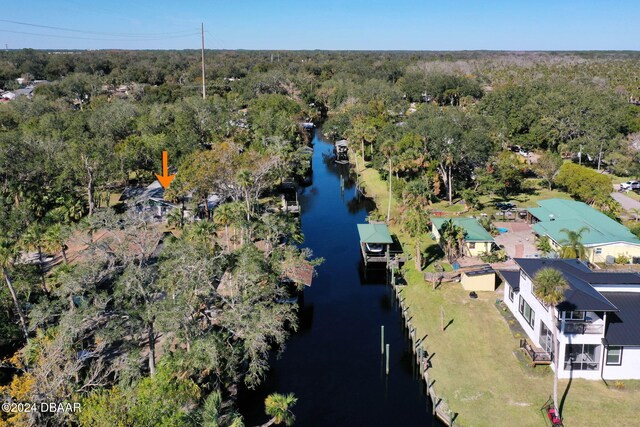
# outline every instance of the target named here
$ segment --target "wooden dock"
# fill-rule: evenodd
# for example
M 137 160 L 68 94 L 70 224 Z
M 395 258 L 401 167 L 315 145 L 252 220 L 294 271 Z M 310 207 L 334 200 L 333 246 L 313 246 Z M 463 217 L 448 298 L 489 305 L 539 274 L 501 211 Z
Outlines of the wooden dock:
M 430 407 L 432 415 L 445 425 L 451 427 L 456 425 L 456 421 L 458 414 L 450 409 L 444 397 L 436 392 L 435 386 L 436 380 L 432 378 L 430 374 L 431 358 L 433 355 L 428 352 L 424 343 L 426 337 L 418 339 L 416 328 L 412 323 L 411 318 L 410 307 L 406 304 L 405 299 L 402 295 L 402 285 L 396 285 L 395 274 L 395 269 L 392 270 L 391 286 L 394 297 L 394 301 L 399 307 L 401 312 L 403 323 L 411 348 L 414 371 L 418 377 L 422 380 L 425 387 L 425 392 L 429 398 L 431 403 Z

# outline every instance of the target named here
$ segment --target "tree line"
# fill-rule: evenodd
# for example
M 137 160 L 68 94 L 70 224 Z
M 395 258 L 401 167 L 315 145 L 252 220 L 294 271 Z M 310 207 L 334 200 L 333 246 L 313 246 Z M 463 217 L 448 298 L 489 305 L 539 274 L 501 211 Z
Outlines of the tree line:
M 0 105 L 0 257 L 5 285 L 0 290 L 2 395 L 12 398 L 80 400 L 85 404 L 82 416 L 56 414 L 55 419 L 1 414 L 7 425 L 37 425 L 67 422 L 83 425 L 239 425 L 243 421 L 233 406 L 238 385 L 257 386 L 267 372 L 269 350 L 282 348 L 296 324 L 295 308 L 281 302 L 285 296 L 281 283 L 291 269 L 309 262 L 310 252 L 297 248 L 302 238 L 298 224 L 286 215 L 274 212 L 267 196 L 281 180 L 299 173 L 306 159 L 299 150 L 310 138 L 299 126 L 301 121 L 324 122 L 322 131 L 333 138 L 348 138 L 358 161 L 366 161 L 392 183 L 393 194 L 402 201 L 402 226 L 415 237 L 424 233 L 431 205 L 441 201 L 479 207 L 481 195 L 502 201 L 528 190 L 525 178 L 538 177 L 546 188 L 557 187 L 616 216 L 617 205 L 610 199 L 611 180 L 597 168 L 625 176 L 639 176 L 638 107 L 628 100 L 640 95 L 628 67 L 637 67 L 639 56 L 632 53 L 517 54 L 485 52 L 260 52 L 207 51 L 207 99 L 200 97 L 200 67 L 198 51 L 142 51 L 53 52 L 25 50 L 0 52 L 0 84 L 8 90 L 17 88 L 16 78 L 51 81 L 37 86 L 32 99 L 22 97 Z M 161 169 L 161 151 L 167 150 L 179 173 L 165 197 L 178 203 L 191 197 L 194 211 L 202 206 L 202 221 L 185 223 L 180 213 L 168 216 L 177 229 L 169 236 L 146 216 L 113 208 L 111 197 L 129 186 L 147 185 Z M 540 155 L 534 165 L 513 151 L 516 146 Z M 209 212 L 208 195 L 217 194 L 226 202 Z M 273 398 L 271 406 L 294 402 L 294 396 Z M 290 420 L 285 404 L 278 420 Z M 569 161 L 579 152 L 582 166 Z

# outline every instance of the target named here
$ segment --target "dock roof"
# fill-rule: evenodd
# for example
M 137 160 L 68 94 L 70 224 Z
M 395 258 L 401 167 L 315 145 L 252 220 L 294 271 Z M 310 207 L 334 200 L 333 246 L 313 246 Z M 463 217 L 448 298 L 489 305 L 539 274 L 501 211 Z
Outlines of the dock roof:
M 433 217 L 431 220 L 438 230 L 441 230 L 445 222 L 451 220 L 454 225 L 464 228 L 465 236 L 464 240 L 470 242 L 493 242 L 494 240 L 490 233 L 484 229 L 480 223 L 475 218 L 449 218 Z
M 529 213 L 540 221 L 532 226 L 535 232 L 542 236 L 546 235 L 558 243 L 567 237 L 562 229 L 577 231 L 584 227 L 588 230 L 583 234 L 582 243 L 586 246 L 597 245 L 618 242 L 640 245 L 640 240 L 627 228 L 601 212 L 581 202 L 556 198 L 538 201 L 540 207 L 528 209 Z
M 361 243 L 393 244 L 393 239 L 392 239 L 386 224 L 357 224 L 358 231 Z

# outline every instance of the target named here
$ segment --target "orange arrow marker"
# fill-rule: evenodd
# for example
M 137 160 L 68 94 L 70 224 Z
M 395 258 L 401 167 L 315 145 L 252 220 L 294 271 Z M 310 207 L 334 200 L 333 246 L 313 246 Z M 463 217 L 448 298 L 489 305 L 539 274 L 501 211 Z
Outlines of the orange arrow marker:
M 175 174 L 169 175 L 168 172 L 168 152 L 163 150 L 162 155 L 163 173 L 162 175 L 156 174 L 157 179 L 164 188 L 168 188 L 172 181 L 175 177 Z

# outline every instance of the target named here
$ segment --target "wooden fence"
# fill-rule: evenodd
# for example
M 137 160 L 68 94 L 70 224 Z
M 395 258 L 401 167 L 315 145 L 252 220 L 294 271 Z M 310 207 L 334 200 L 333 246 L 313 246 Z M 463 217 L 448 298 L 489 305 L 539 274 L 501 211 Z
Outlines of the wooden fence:
M 402 285 L 395 285 L 395 278 L 393 278 L 391 284 L 396 301 L 399 305 L 402 315 L 403 322 L 408 334 L 411 345 L 412 352 L 419 376 L 424 382 L 426 388 L 426 392 L 430 399 L 432 404 L 432 415 L 437 418 L 447 426 L 454 426 L 458 414 L 452 411 L 449 407 L 445 398 L 436 392 L 435 381 L 430 374 L 430 361 L 431 357 L 424 344 L 424 338 L 418 340 L 416 334 L 416 329 L 411 323 L 412 318 L 409 314 L 409 307 L 405 304 L 405 300 L 402 296 Z

